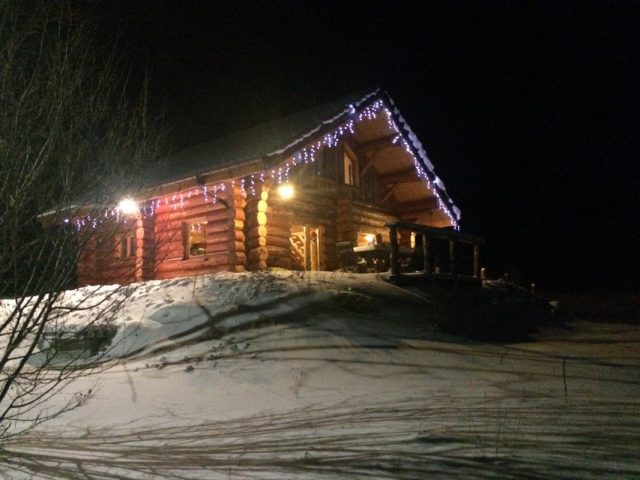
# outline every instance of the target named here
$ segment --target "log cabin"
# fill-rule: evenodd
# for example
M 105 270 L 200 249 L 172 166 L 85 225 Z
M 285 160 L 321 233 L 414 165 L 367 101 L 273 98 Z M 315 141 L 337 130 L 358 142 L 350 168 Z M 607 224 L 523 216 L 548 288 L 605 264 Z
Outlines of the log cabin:
M 375 89 L 313 108 L 182 151 L 170 157 L 164 166 L 149 174 L 149 186 L 104 214 L 121 220 L 116 229 L 100 228 L 103 219 L 76 217 L 73 221 L 78 225 L 90 222 L 97 226 L 95 235 L 84 246 L 77 270 L 79 285 L 131 282 L 152 279 L 162 279 L 221 271 L 259 270 L 274 267 L 302 270 L 334 270 L 340 267 L 336 245 L 347 242 L 354 246 L 389 242 L 388 222 L 400 221 L 444 229 L 457 229 L 461 213 L 450 198 L 420 142 L 385 90 Z M 412 240 L 401 236 L 399 241 L 408 244 Z

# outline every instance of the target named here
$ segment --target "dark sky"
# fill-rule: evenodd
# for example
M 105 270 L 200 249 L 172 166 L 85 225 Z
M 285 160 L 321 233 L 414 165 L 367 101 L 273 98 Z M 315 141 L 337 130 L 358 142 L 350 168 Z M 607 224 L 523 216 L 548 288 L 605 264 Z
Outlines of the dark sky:
M 484 261 L 493 275 L 507 270 L 524 282 L 534 281 L 544 290 L 625 289 L 640 288 L 640 54 L 640 2 L 423 2 L 379 1 L 203 2 L 154 0 L 107 2 L 99 7 L 107 13 L 105 38 L 120 31 L 120 54 L 133 65 L 134 74 L 151 73 L 151 100 L 157 111 L 164 110 L 178 147 L 206 141 L 238 128 L 244 128 L 378 84 L 387 90 L 424 145 L 438 172 L 463 214 L 462 231 L 483 234 L 489 242 Z

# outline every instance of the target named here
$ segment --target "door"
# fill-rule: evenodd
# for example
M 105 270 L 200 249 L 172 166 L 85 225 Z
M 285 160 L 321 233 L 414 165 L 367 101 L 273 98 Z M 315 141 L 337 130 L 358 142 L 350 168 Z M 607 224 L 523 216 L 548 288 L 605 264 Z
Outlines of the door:
M 320 231 L 318 227 L 314 227 L 307 225 L 295 225 L 291 227 L 290 234 L 291 253 L 293 268 L 297 270 L 314 271 L 318 271 L 320 263 L 319 259 L 320 245 Z

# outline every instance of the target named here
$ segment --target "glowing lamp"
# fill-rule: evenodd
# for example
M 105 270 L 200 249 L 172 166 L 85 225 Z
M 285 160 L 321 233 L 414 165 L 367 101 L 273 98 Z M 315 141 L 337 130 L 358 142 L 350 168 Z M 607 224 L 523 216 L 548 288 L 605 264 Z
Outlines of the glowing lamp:
M 293 185 L 292 185 L 288 183 L 283 183 L 285 184 L 281 184 L 278 188 L 278 193 L 283 200 L 288 200 L 294 197 L 295 191 Z
M 365 237 L 366 242 L 371 245 L 375 244 L 375 242 L 376 238 L 374 234 L 366 234 Z
M 138 205 L 136 201 L 130 198 L 125 198 L 120 201 L 118 205 L 118 209 L 122 215 L 130 215 L 137 214 L 139 210 Z

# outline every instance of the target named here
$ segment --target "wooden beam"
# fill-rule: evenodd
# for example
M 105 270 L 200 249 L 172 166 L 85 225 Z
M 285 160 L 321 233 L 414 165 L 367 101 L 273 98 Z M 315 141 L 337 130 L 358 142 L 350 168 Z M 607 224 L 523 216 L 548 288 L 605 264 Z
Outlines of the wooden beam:
M 422 182 L 419 178 L 416 173 L 416 171 L 412 166 L 412 168 L 380 175 L 379 181 L 383 183 L 405 183 Z
M 402 211 L 419 211 L 424 210 L 425 212 L 433 209 L 438 207 L 438 201 L 435 195 L 427 198 L 420 200 L 411 201 L 399 203 L 394 206 L 394 210 L 397 212 Z
M 397 145 L 392 143 L 392 140 L 398 135 L 395 133 L 356 145 L 354 149 L 357 154 L 363 154 L 371 150 L 375 150 L 384 147 L 396 147 Z
M 380 201 L 381 204 L 384 204 L 390 197 L 392 193 L 394 188 L 397 184 L 394 183 L 388 190 L 385 194 Z
M 360 169 L 360 173 L 359 174 L 360 178 L 363 178 L 364 176 L 371 167 L 372 167 L 373 163 L 373 158 L 367 160 L 362 169 Z

